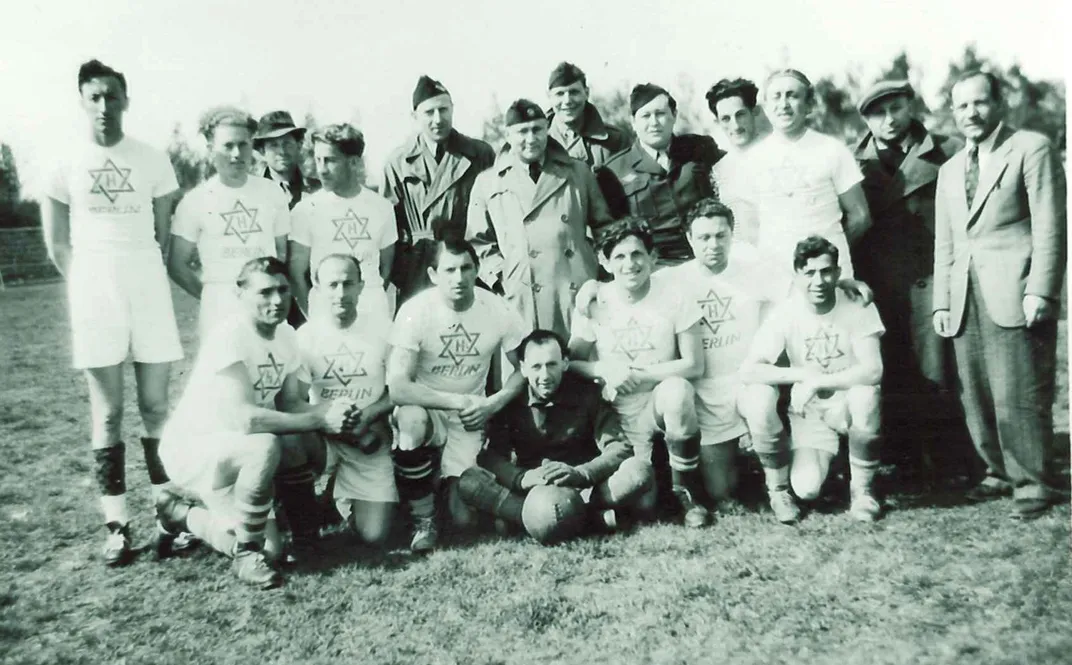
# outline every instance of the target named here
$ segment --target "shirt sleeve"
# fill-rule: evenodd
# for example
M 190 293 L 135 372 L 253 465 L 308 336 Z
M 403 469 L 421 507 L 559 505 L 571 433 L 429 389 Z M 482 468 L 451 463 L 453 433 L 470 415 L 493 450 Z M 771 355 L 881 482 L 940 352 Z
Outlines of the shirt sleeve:
M 311 217 L 312 218 L 314 204 L 310 201 L 306 200 L 301 200 L 291 212 L 291 217 L 290 240 L 298 243 L 307 247 L 312 247 Z
M 202 231 L 202 215 L 198 204 L 199 195 L 194 191 L 182 198 L 173 217 L 171 233 L 193 243 L 197 243 Z
M 571 338 L 575 338 L 582 341 L 594 343 L 596 341 L 595 324 L 589 317 L 581 316 L 575 312 L 572 320 L 571 331 Z
M 216 374 L 228 368 L 237 363 L 245 363 L 246 359 L 243 350 L 242 330 L 238 326 L 232 325 L 226 325 L 215 328 L 202 345 L 199 359 L 211 373 Z
M 882 336 L 886 330 L 876 307 L 873 302 L 866 307 L 861 309 L 852 319 L 854 325 L 853 336 L 856 338 L 861 338 L 869 336 Z
M 169 158 L 165 153 L 158 156 L 158 166 L 157 170 L 158 174 L 155 179 L 152 195 L 153 198 L 158 198 L 172 193 L 179 189 L 179 184 L 176 178 L 173 166 Z
M 841 195 L 863 180 L 863 175 L 856 160 L 848 148 L 840 144 L 835 143 L 833 147 L 834 162 L 833 167 L 833 182 L 836 192 Z
M 45 194 L 54 200 L 65 204 L 69 204 L 68 170 L 66 164 L 61 164 L 51 171 L 47 184 Z
M 406 302 L 399 311 L 393 326 L 391 341 L 394 347 L 415 352 L 420 351 L 420 332 L 422 328 L 422 322 L 419 315 L 421 310 L 414 305 L 424 299 L 417 298 Z
M 675 334 L 682 334 L 698 322 L 702 318 L 703 314 L 698 304 L 694 299 L 684 297 L 679 290 L 674 298 L 667 298 L 667 302 L 676 303 L 674 322 L 674 330 Z
M 783 306 L 777 306 L 760 326 L 755 335 L 751 344 L 748 355 L 755 361 L 762 362 L 775 362 L 786 348 L 786 337 L 784 325 L 785 318 Z

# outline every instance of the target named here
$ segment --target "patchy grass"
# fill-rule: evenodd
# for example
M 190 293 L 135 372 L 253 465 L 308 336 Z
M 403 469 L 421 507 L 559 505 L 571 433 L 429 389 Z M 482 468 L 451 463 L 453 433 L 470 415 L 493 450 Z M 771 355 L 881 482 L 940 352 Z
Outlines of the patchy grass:
M 1009 503 L 959 506 L 954 496 L 891 496 L 895 509 L 874 527 L 853 523 L 839 510 L 815 512 L 796 528 L 780 527 L 765 511 L 735 510 L 704 531 L 659 524 L 621 535 L 548 548 L 492 536 L 461 539 L 426 558 L 371 554 L 339 539 L 316 569 L 293 571 L 282 591 L 253 592 L 232 581 L 225 560 L 206 551 L 156 565 L 145 555 L 125 570 L 106 570 L 96 559 L 102 535 L 87 443 L 88 407 L 83 379 L 70 369 L 63 287 L 51 283 L 0 292 L 4 378 L 0 398 L 0 660 L 5 663 L 406 663 L 524 664 L 529 663 L 1068 663 L 1072 653 L 1072 586 L 1069 582 L 1069 511 L 1066 506 L 1031 524 L 1008 520 Z M 128 466 L 136 529 L 143 538 L 152 528 L 143 462 L 137 446 L 130 446 Z M 187 349 L 192 347 L 194 304 L 187 296 L 175 295 Z M 130 389 L 125 432 L 135 442 L 140 428 Z M 1067 375 L 1062 371 L 1058 423 L 1067 428 Z M 179 367 L 173 389 L 181 387 L 188 360 Z

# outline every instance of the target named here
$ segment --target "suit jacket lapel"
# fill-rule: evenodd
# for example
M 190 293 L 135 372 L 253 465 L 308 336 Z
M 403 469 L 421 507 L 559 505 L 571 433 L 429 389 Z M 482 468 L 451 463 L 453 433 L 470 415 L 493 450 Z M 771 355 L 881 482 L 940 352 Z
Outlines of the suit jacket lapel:
M 561 172 L 562 168 L 561 163 L 554 159 L 546 159 L 544 167 L 536 184 L 531 205 L 526 207 L 523 217 L 527 218 L 543 204 L 565 186 L 567 181 Z M 527 174 L 523 176 L 528 180 Z
M 462 154 L 447 151 L 435 172 L 428 194 L 425 198 L 422 212 L 426 213 L 437 201 L 450 191 L 451 187 L 463 177 L 471 165 L 469 158 Z
M 915 191 L 937 180 L 938 167 L 934 164 L 922 158 L 936 148 L 931 134 L 926 134 L 921 142 L 912 147 L 904 159 L 898 170 L 899 177 L 903 179 L 904 185 L 900 197 L 906 197 Z
M 1010 132 L 1003 126 L 1002 131 L 995 139 L 995 143 L 992 151 L 988 157 L 986 169 L 980 172 L 978 185 L 973 202 L 968 214 L 968 225 L 973 224 L 978 218 L 982 207 L 989 195 L 1008 166 L 1008 157 L 1010 149 L 1007 139 Z

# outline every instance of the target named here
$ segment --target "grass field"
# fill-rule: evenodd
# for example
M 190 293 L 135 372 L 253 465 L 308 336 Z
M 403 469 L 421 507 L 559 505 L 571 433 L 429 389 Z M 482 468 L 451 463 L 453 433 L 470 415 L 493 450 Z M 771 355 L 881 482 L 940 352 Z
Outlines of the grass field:
M 491 664 L 562 663 L 920 663 L 1072 663 L 1072 583 L 1069 578 L 1069 509 L 1064 506 L 1032 524 L 1013 522 L 1008 501 L 964 506 L 952 495 L 892 495 L 888 517 L 871 527 L 851 522 L 838 506 L 811 514 L 797 527 L 779 527 L 766 511 L 735 510 L 704 531 L 659 524 L 621 535 L 548 548 L 489 535 L 458 539 L 426 558 L 364 552 L 340 538 L 317 568 L 293 571 L 282 590 L 255 593 L 231 579 L 226 560 L 205 551 L 157 564 L 144 555 L 127 569 L 107 570 L 96 559 L 102 535 L 87 439 L 88 407 L 83 379 L 69 368 L 66 315 L 60 284 L 12 288 L 0 293 L 2 381 L 0 405 L 0 663 L 170 664 L 427 663 Z M 137 536 L 147 536 L 152 525 L 140 448 L 129 445 L 128 475 Z M 192 340 L 194 303 L 182 294 L 175 297 L 188 350 Z M 136 443 L 140 430 L 130 378 L 125 438 Z M 1063 371 L 1059 402 L 1067 405 L 1067 380 Z M 176 394 L 190 364 L 176 370 Z

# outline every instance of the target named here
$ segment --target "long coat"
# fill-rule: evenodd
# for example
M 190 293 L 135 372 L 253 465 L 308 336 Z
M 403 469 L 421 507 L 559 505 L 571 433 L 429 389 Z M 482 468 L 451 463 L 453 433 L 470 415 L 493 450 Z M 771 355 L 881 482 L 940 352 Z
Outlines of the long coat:
M 932 324 L 933 267 L 935 222 L 935 192 L 939 169 L 962 145 L 959 140 L 931 134 L 919 123 L 912 125 L 913 144 L 896 170 L 883 163 L 874 137 L 868 132 L 856 146 L 855 155 L 864 177 L 862 185 L 872 218 L 872 224 L 853 252 L 853 261 L 858 277 L 874 288 L 876 305 L 887 328 L 883 341 L 887 390 L 894 392 L 921 392 L 927 387 L 919 382 L 925 380 L 939 387 L 951 387 L 953 375 L 950 345 L 935 334 Z
M 489 286 L 501 280 L 504 295 L 533 327 L 553 330 L 568 339 L 574 297 L 581 284 L 596 276 L 598 265 L 589 235 L 612 220 L 591 171 L 585 163 L 572 158 L 554 141 L 549 141 L 542 171 L 536 184 L 531 179 L 527 167 L 510 152 L 502 153 L 492 168 L 481 174 L 473 187 L 468 213 L 467 232 L 481 259 L 480 275 Z
M 593 104 L 587 103 L 584 110 L 581 131 L 569 142 L 553 121 L 554 113 L 548 114 L 549 135 L 561 144 L 570 156 L 585 162 L 594 169 L 603 166 L 611 157 L 629 146 L 630 136 L 620 129 L 604 122 L 599 112 Z
M 439 164 L 435 163 L 434 156 L 416 135 L 391 154 L 385 166 L 383 195 L 394 204 L 399 237 L 391 279 L 399 289 L 400 303 L 428 284 L 426 270 L 434 249 L 434 240 L 449 234 L 464 235 L 470 194 L 477 175 L 494 163 L 494 150 L 486 143 L 453 131 L 446 142 L 446 151 Z
M 661 263 L 680 263 L 692 257 L 692 252 L 685 238 L 685 215 L 698 200 L 714 195 L 709 176 L 712 166 L 725 155 L 712 138 L 699 135 L 684 134 L 673 137 L 667 151 L 671 168 L 666 172 L 636 140 L 630 148 L 612 157 L 598 173 L 600 186 L 615 218 L 630 215 L 646 219 L 651 227 Z

